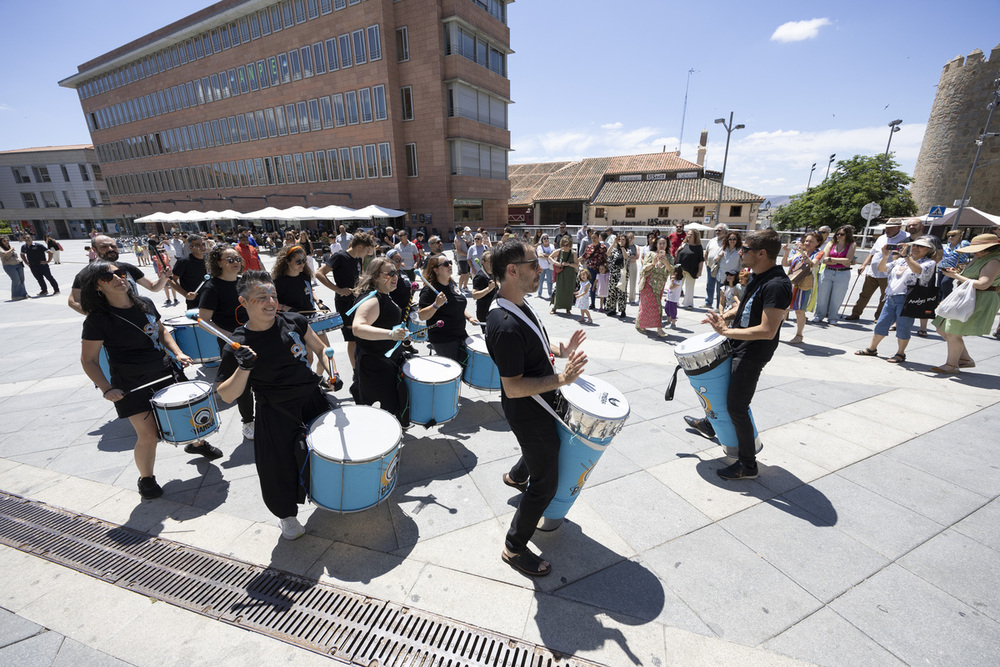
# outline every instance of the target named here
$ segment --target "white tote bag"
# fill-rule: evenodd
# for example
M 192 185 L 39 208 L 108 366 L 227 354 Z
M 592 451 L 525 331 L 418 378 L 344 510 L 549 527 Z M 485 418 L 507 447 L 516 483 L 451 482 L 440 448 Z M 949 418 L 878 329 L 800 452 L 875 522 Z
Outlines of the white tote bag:
M 943 318 L 956 320 L 960 322 L 966 322 L 974 311 L 976 299 L 974 281 L 962 281 L 947 297 L 940 302 L 934 314 Z

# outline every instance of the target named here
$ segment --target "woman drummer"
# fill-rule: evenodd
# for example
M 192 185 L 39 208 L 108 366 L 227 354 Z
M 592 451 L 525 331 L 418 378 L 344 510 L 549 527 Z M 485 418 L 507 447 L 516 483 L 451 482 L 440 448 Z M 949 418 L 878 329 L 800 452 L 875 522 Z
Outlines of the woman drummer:
M 370 293 L 375 295 L 364 300 L 357 309 L 354 319 L 354 332 L 357 339 L 355 367 L 358 385 L 358 402 L 363 405 L 373 405 L 378 402 L 382 409 L 396 416 L 404 428 L 410 425 L 406 386 L 401 377 L 404 347 L 397 344 L 409 334 L 403 325 L 403 311 L 391 296 L 401 278 L 402 269 L 383 257 L 375 257 L 362 275 L 354 291 L 360 300 Z
M 164 493 L 154 476 L 154 463 L 159 433 L 150 408 L 150 399 L 159 389 L 187 379 L 165 354 L 168 349 L 184 367 L 193 361 L 180 350 L 170 333 L 164 328 L 156 308 L 148 298 L 137 296 L 130 285 L 126 271 L 109 262 L 97 260 L 80 272 L 81 306 L 87 317 L 83 324 L 81 364 L 88 377 L 95 383 L 105 399 L 113 402 L 119 418 L 128 418 L 136 433 L 134 460 L 139 471 L 138 488 L 141 497 L 149 499 L 159 497 Z M 185 446 L 185 453 L 201 455 L 210 460 L 223 456 L 221 451 L 203 440 Z M 102 345 L 107 351 L 111 373 L 110 382 L 101 369 L 99 357 Z
M 306 315 L 313 315 L 322 311 L 322 303 L 316 301 L 312 286 L 313 272 L 309 264 L 306 249 L 298 245 L 281 248 L 271 273 L 279 301 L 279 308 L 285 312 L 294 312 Z M 318 357 L 315 366 L 317 375 L 322 376 L 326 362 L 325 358 Z M 325 332 L 316 333 L 325 346 L 329 346 L 330 342 Z M 309 355 L 310 366 L 313 361 L 313 356 L 310 350 Z
M 455 360 L 464 366 L 467 354 L 465 349 L 466 323 L 478 325 L 478 320 L 466 313 L 467 299 L 458 289 L 452 277 L 453 263 L 442 254 L 429 259 L 421 274 L 426 285 L 420 292 L 418 316 L 431 327 L 428 331 L 428 339 L 432 349 L 438 355 Z M 440 320 L 444 325 L 435 325 Z
M 319 388 L 320 379 L 307 364 L 307 349 L 326 359 L 325 347 L 302 315 L 281 311 L 271 276 L 266 271 L 248 271 L 240 279 L 237 286 L 239 302 L 247 311 L 247 322 L 236 328 L 231 338 L 241 346 L 234 350 L 229 345 L 225 347 L 218 377 L 224 379 L 216 388 L 222 401 L 232 403 L 250 389 L 255 394 L 258 407 L 255 423 L 254 455 L 263 499 L 269 511 L 280 519 L 282 538 L 293 540 L 306 531 L 296 517 L 298 505 L 305 501 L 305 485 L 308 478 L 307 453 L 301 439 L 306 424 L 331 408 L 326 396 Z M 331 357 L 328 372 L 336 390 L 343 386 Z

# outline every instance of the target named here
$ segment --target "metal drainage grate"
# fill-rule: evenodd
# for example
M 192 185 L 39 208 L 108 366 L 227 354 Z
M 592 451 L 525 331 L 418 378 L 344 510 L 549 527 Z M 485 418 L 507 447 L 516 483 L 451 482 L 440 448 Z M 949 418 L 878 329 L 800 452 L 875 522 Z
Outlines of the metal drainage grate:
M 549 650 L 517 639 L 280 571 L 224 557 L 80 514 L 76 514 L 0 491 L 0 543 L 60 564 L 121 587 L 236 626 L 269 636 L 306 649 L 366 667 L 456 667 L 486 665 L 493 667 L 595 667 L 598 663 L 558 655 Z

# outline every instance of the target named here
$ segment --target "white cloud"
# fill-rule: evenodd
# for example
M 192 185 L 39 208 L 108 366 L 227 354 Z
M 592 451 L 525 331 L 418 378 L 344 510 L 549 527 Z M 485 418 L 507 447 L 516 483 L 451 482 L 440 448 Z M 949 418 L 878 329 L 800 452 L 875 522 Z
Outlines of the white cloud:
M 621 122 L 613 122 L 615 123 L 610 123 L 601 125 L 601 129 L 612 130 L 620 129 L 623 125 Z
M 0 103 L 0 111 L 5 111 L 10 110 L 13 108 L 8 105 L 4 103 Z
M 787 22 L 779 26 L 771 36 L 770 40 L 784 43 L 801 41 L 816 38 L 820 28 L 831 24 L 830 20 L 826 18 L 820 18 L 808 20 Z

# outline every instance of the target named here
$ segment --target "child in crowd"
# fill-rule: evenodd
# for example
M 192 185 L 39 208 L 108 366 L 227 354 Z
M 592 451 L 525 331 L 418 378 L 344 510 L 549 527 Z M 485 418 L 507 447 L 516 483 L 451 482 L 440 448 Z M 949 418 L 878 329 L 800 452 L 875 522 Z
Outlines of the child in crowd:
M 596 297 L 600 298 L 599 305 L 599 312 L 605 312 L 605 301 L 609 294 L 610 282 L 610 275 L 608 266 L 605 262 L 599 265 L 597 277 L 596 278 Z
M 725 278 L 722 286 L 720 289 L 718 304 L 720 314 L 731 308 L 734 304 L 742 295 L 742 287 L 741 287 L 738 273 L 734 271 L 730 271 L 725 273 Z
M 664 306 L 665 314 L 671 329 L 676 329 L 676 322 L 678 315 L 678 306 L 681 296 L 683 281 L 683 268 L 678 264 L 669 278 L 666 293 L 666 300 Z
M 591 277 L 588 269 L 581 269 L 578 277 L 579 281 L 579 286 L 575 296 L 577 300 L 575 305 L 581 310 L 581 316 L 579 321 L 582 323 L 587 322 L 594 323 L 589 308 L 591 281 Z
M 89 246 L 85 246 L 84 250 L 87 251 L 88 257 L 88 263 L 91 263 L 95 261 L 97 257 L 97 253 L 92 247 L 88 245 Z

